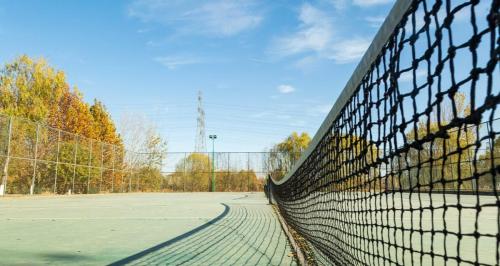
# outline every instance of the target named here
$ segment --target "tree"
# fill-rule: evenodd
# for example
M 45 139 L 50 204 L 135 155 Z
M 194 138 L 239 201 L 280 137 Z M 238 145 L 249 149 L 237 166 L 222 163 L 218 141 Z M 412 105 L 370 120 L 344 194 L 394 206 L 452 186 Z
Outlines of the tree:
M 120 145 L 122 141 L 117 133 L 115 125 L 112 119 L 103 103 L 95 99 L 93 104 L 90 108 L 90 112 L 93 118 L 94 122 L 94 131 L 97 138 L 102 141 L 108 143 Z
M 210 184 L 211 170 L 211 160 L 208 155 L 200 153 L 190 153 L 187 157 L 183 159 L 178 162 L 175 168 L 175 173 L 172 177 L 171 181 L 173 186 L 180 190 L 197 191 L 209 191 Z
M 64 131 L 94 139 L 98 138 L 95 129 L 95 122 L 89 108 L 88 104 L 83 101 L 83 95 L 75 88 L 73 92 L 67 91 L 64 92 L 58 103 L 58 111 L 50 115 L 49 124 Z
M 271 174 L 275 180 L 281 179 L 291 168 L 295 162 L 299 159 L 302 152 L 308 147 L 311 140 L 310 136 L 304 132 L 299 135 L 297 132 L 291 132 L 293 133 L 281 142 L 275 145 L 270 149 L 270 153 L 269 158 L 267 162 Z
M 166 158 L 167 150 L 167 141 L 163 139 L 161 135 L 154 124 L 144 116 L 136 114 L 126 114 L 122 117 L 120 125 L 121 135 L 126 151 L 125 162 L 127 167 L 134 173 L 134 178 L 138 178 L 140 184 L 139 187 L 141 191 L 157 191 L 161 190 L 166 177 L 162 173 L 162 166 Z M 93 106 L 99 106 L 98 103 Z
M 497 166 L 500 165 L 500 137 L 498 137 L 491 143 L 487 143 L 486 149 L 485 153 L 479 156 L 477 163 L 478 171 L 480 174 L 478 181 L 478 185 L 480 190 L 490 191 L 494 190 L 499 191 L 500 189 L 500 174 L 498 173 Z
M 101 103 L 97 99 L 92 107 L 83 100 L 83 96 L 75 86 L 72 90 L 66 80 L 64 72 L 53 68 L 43 59 L 34 60 L 24 55 L 0 68 L 0 113 L 15 117 L 13 125 L 11 145 L 11 154 L 21 158 L 34 158 L 35 143 L 37 143 L 37 158 L 46 161 L 54 161 L 57 156 L 57 143 L 60 144 L 58 161 L 66 163 L 61 165 L 57 168 L 60 177 L 77 176 L 88 178 L 89 172 L 81 167 L 77 169 L 71 169 L 66 165 L 74 163 L 76 158 L 77 164 L 88 165 L 91 151 L 96 153 L 96 149 L 100 145 L 95 145 L 99 140 L 119 146 L 108 150 L 106 154 L 104 164 L 110 163 L 122 154 L 121 139 L 114 128 L 113 122 L 109 114 Z M 21 190 L 26 188 L 33 179 L 33 172 L 37 173 L 35 182 L 45 182 L 49 185 L 48 178 L 53 178 L 56 171 L 55 164 L 39 163 L 35 171 L 30 160 L 26 159 L 19 159 L 14 162 L 2 161 L 4 170 L 9 164 L 9 188 L 15 193 L 25 193 Z M 3 171 L 2 182 L 7 179 L 7 171 Z M 114 152 L 114 156 L 107 156 Z M 96 162 L 93 166 L 100 166 Z
M 12 62 L 5 65 L 0 71 L 0 109 L 4 114 L 23 117 L 36 121 L 44 121 L 53 113 L 57 112 L 59 100 L 63 95 L 70 88 L 66 82 L 64 72 L 55 70 L 47 64 L 45 60 L 41 59 L 35 61 L 25 55 L 23 55 Z
M 335 162 L 337 167 L 336 171 L 343 171 L 340 175 L 336 175 L 332 172 L 328 173 L 331 184 L 327 189 L 338 191 L 350 190 L 359 191 L 367 191 L 371 189 L 379 189 L 386 186 L 385 182 L 380 177 L 380 172 L 376 164 L 378 158 L 380 154 L 379 148 L 371 141 L 355 135 L 337 135 L 333 134 L 328 141 L 329 145 L 326 150 L 330 154 L 319 157 L 322 165 L 332 164 Z M 351 169 L 346 172 L 345 169 Z
M 472 159 L 474 156 L 474 146 L 473 144 L 476 139 L 476 126 L 464 124 L 446 130 L 442 129 L 447 125 L 456 117 L 466 117 L 470 115 L 470 105 L 466 102 L 466 98 L 464 94 L 459 92 L 455 94 L 452 101 L 454 105 L 447 105 L 443 103 L 440 108 L 441 117 L 437 117 L 437 110 L 433 113 L 434 117 L 419 121 L 416 126 L 409 131 L 406 135 L 406 143 L 422 143 L 419 145 L 413 145 L 407 152 L 396 159 L 393 165 L 396 169 L 402 170 L 403 175 L 400 179 L 393 182 L 396 189 L 400 187 L 405 190 L 419 188 L 423 190 L 434 189 L 457 189 L 462 179 L 471 178 L 473 171 Z M 462 183 L 461 189 L 471 189 L 475 186 L 470 180 Z M 431 134 L 436 136 L 429 140 L 423 139 Z
M 128 165 L 134 168 L 148 167 L 161 169 L 162 162 L 166 159 L 167 149 L 167 142 L 161 135 L 154 124 L 143 115 L 129 113 L 124 115 L 121 120 L 120 129 L 125 148 L 129 151 L 127 155 L 126 161 Z

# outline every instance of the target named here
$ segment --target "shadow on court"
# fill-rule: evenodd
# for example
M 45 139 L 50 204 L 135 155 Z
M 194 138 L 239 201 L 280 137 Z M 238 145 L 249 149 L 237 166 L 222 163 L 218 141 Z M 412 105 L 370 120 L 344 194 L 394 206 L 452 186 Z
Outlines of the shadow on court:
M 160 264 L 167 265 L 208 265 L 212 264 L 219 265 L 295 265 L 285 236 L 271 208 L 264 208 L 259 204 L 242 204 L 237 201 L 244 198 L 233 199 L 234 203 L 228 204 L 221 203 L 225 209 L 220 215 L 206 223 L 190 231 L 172 239 L 115 262 L 109 265 L 156 265 Z
M 39 256 L 46 259 L 54 262 L 63 263 L 82 263 L 89 260 L 90 258 L 89 256 L 81 255 L 77 255 L 70 253 L 65 253 L 61 252 L 59 253 L 48 253 L 36 254 Z

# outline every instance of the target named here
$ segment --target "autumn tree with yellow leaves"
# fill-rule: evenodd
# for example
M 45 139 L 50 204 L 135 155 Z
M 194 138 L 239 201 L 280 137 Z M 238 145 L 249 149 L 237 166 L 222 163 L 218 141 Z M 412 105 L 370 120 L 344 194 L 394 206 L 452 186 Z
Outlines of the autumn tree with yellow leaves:
M 440 117 L 436 117 L 438 112 L 431 113 L 435 116 L 430 116 L 420 120 L 415 127 L 411 128 L 406 135 L 406 142 L 413 143 L 423 142 L 422 144 L 412 147 L 397 160 L 396 159 L 393 167 L 402 170 L 402 176 L 393 182 L 395 189 L 412 190 L 418 189 L 423 190 L 456 190 L 460 184 L 461 189 L 471 190 L 477 185 L 470 179 L 474 171 L 473 158 L 474 160 L 475 148 L 474 143 L 476 139 L 476 125 L 471 125 L 463 124 L 458 127 L 452 127 L 446 130 L 446 125 L 452 122 L 454 117 L 466 117 L 470 115 L 470 104 L 467 102 L 465 94 L 459 92 L 454 95 L 453 100 L 454 106 L 442 104 L 440 108 Z M 428 141 L 422 141 L 424 137 L 431 134 L 438 136 Z
M 39 122 L 43 122 L 52 127 L 108 143 L 121 144 L 121 140 L 116 130 L 114 123 L 102 102 L 95 100 L 91 106 L 84 101 L 82 93 L 75 87 L 71 89 L 63 71 L 54 69 L 43 59 L 36 60 L 24 55 L 16 59 L 11 63 L 6 64 L 0 71 L 0 112 L 7 115 L 20 117 Z
M 269 151 L 269 157 L 266 163 L 270 173 L 272 175 L 273 179 L 278 180 L 284 177 L 285 174 L 290 170 L 293 165 L 300 157 L 302 153 L 306 150 L 310 143 L 311 139 L 309 135 L 305 132 L 298 134 L 297 132 L 293 132 L 281 142 L 273 146 Z
M 36 166 L 37 171 L 33 171 L 32 161 L 16 159 L 10 162 L 1 162 L 4 166 L 9 164 L 9 173 L 3 172 L 1 180 L 3 184 L 9 174 L 9 193 L 26 193 L 27 187 L 31 187 L 36 183 L 37 193 L 44 192 L 53 186 L 55 175 L 60 179 L 57 193 L 64 193 L 70 189 L 85 191 L 89 189 L 87 183 L 90 176 L 99 174 L 95 168 L 69 167 L 71 163 L 94 166 L 115 164 L 116 169 L 122 166 L 116 164 L 124 152 L 121 138 L 117 132 L 113 120 L 103 104 L 97 100 L 91 105 L 84 101 L 82 93 L 75 87 L 71 88 L 67 81 L 63 71 L 54 69 L 43 59 L 33 59 L 23 54 L 12 62 L 4 65 L 0 70 L 0 114 L 15 117 L 11 145 L 11 155 L 21 158 L 33 158 L 36 144 L 37 158 L 42 161 Z M 119 185 L 120 179 L 115 173 L 105 173 L 114 185 Z M 102 153 L 105 161 L 91 159 L 91 152 L 95 156 Z M 56 160 L 56 155 L 58 161 L 63 162 L 59 165 L 42 162 Z M 33 172 L 37 172 L 34 179 Z

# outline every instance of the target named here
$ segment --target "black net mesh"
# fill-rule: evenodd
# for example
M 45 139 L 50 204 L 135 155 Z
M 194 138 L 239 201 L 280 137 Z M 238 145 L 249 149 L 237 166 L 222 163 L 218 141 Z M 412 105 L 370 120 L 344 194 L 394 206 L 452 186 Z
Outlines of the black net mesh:
M 499 11 L 500 1 L 426 0 L 415 0 L 401 20 L 354 92 L 319 143 L 306 159 L 284 183 L 273 184 L 273 194 L 283 216 L 289 225 L 305 239 L 317 263 L 345 265 L 357 264 L 382 265 L 439 265 L 448 264 L 499 265 L 500 259 L 500 130 L 497 107 L 500 102 L 500 73 L 498 63 L 500 47 Z

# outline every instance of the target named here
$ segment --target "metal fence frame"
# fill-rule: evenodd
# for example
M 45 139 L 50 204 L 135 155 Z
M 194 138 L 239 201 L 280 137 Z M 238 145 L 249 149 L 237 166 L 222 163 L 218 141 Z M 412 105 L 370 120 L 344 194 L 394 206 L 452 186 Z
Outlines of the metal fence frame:
M 134 160 L 148 154 L 127 150 L 120 146 L 93 139 L 52 127 L 40 122 L 35 122 L 28 119 L 0 114 L 0 168 L 0 196 L 10 194 L 27 194 L 31 195 L 43 193 L 52 194 L 71 194 L 141 192 L 144 186 L 142 179 L 138 176 Z M 264 162 L 270 157 L 271 152 L 215 152 L 215 175 L 225 173 L 229 174 L 241 171 L 253 172 L 260 180 L 266 177 L 269 171 L 268 163 Z M 181 155 L 181 159 L 185 159 L 194 152 L 166 152 L 166 158 L 161 162 L 160 170 L 162 177 L 160 191 L 168 191 L 168 177 L 177 172 L 171 168 L 179 162 L 174 160 L 175 155 Z M 22 188 L 15 187 L 14 192 L 8 191 L 16 184 L 12 184 L 13 178 L 17 182 L 21 179 L 25 181 Z M 203 152 L 210 160 L 214 160 L 212 152 Z M 49 176 L 43 172 L 43 167 L 52 169 Z M 208 171 L 202 173 L 209 175 L 212 173 L 212 166 L 207 165 Z M 184 168 L 181 175 L 188 176 L 188 171 Z M 45 157 L 39 153 L 45 148 L 46 152 Z M 12 150 L 20 149 L 22 154 L 17 154 Z M 181 191 L 189 191 L 189 187 L 184 186 Z M 46 131 L 45 143 L 41 137 Z M 247 191 L 251 187 L 247 180 Z M 61 182 L 70 180 L 65 186 Z M 42 188 L 38 181 L 45 184 Z M 16 169 L 16 163 L 22 166 Z M 51 187 L 47 187 L 50 179 Z M 46 155 L 50 153 L 51 157 Z

